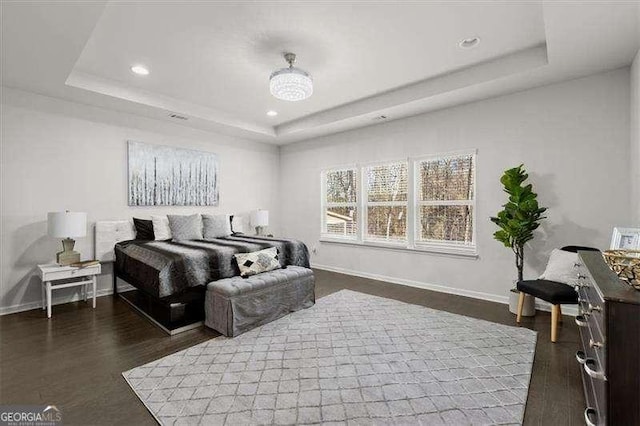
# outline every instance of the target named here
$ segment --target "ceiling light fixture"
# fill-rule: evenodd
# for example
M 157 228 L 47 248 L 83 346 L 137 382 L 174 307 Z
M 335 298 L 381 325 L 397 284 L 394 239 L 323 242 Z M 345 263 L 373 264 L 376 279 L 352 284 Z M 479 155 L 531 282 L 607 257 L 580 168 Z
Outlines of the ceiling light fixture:
M 479 44 L 481 38 L 477 37 L 472 37 L 461 40 L 458 45 L 462 48 L 467 49 L 475 47 Z
M 143 75 L 145 76 L 149 74 L 150 73 L 148 69 L 144 66 L 140 65 L 135 65 L 130 68 L 132 72 L 138 75 Z
M 278 112 L 274 111 L 275 110 L 271 110 L 266 113 L 266 114 L 271 117 L 274 117 L 278 115 Z
M 270 91 L 273 96 L 279 99 L 289 101 L 296 101 L 303 100 L 311 96 L 313 92 L 313 82 L 311 76 L 305 71 L 293 66 L 297 56 L 293 53 L 285 53 L 284 58 L 289 63 L 289 67 L 280 69 L 273 72 L 270 77 Z

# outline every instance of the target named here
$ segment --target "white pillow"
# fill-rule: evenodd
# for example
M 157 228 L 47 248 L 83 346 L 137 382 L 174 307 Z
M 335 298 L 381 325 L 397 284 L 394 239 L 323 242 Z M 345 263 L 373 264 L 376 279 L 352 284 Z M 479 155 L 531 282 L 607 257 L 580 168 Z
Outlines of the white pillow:
M 543 274 L 538 278 L 541 279 L 558 282 L 573 286 L 577 281 L 577 270 L 574 265 L 579 261 L 578 254 L 557 249 L 554 249 L 551 253 L 547 266 Z
M 242 216 L 234 215 L 232 221 L 231 225 L 233 233 L 243 233 L 244 231 L 243 218 Z
M 156 240 L 168 240 L 172 238 L 172 236 L 167 216 L 152 216 L 151 217 L 155 239 Z

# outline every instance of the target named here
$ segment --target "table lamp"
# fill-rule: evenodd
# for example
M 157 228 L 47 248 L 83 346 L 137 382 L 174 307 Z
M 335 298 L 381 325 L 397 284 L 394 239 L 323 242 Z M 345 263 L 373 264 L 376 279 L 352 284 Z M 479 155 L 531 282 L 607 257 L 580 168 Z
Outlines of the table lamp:
M 71 237 L 82 237 L 86 236 L 87 218 L 87 214 L 83 212 L 72 212 L 67 211 L 63 212 L 48 212 L 48 235 L 52 237 L 63 238 L 62 242 L 63 250 L 56 254 L 56 262 L 60 265 L 68 265 L 80 261 L 80 253 L 73 250 L 75 242 Z
M 264 235 L 264 229 L 268 226 L 269 222 L 269 212 L 266 210 L 262 210 L 258 209 L 252 213 L 251 218 L 251 224 L 255 227 L 256 231 L 256 235 Z

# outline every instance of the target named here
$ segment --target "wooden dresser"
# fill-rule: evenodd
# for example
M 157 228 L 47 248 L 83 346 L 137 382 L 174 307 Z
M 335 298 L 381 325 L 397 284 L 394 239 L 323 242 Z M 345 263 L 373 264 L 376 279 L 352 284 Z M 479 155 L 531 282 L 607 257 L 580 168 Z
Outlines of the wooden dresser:
M 584 413 L 586 425 L 640 425 L 640 292 L 619 279 L 607 266 L 600 252 L 579 252 L 580 262 L 575 264 L 579 279 L 576 288 L 579 300 L 579 314 L 575 320 L 579 327 L 581 338 L 581 348 L 576 354 L 576 359 L 582 366 L 582 375 L 585 397 L 587 406 Z

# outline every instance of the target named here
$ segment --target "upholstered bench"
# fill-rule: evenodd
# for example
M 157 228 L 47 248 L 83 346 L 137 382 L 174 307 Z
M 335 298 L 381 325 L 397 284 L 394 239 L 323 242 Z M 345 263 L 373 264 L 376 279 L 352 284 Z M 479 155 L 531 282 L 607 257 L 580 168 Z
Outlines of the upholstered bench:
M 295 311 L 313 306 L 315 302 L 315 278 L 311 269 L 297 266 L 288 266 L 284 268 L 262 273 L 245 278 L 238 276 L 208 283 L 205 301 L 206 325 L 227 336 L 231 337 L 236 336 L 258 326 L 268 323 Z

